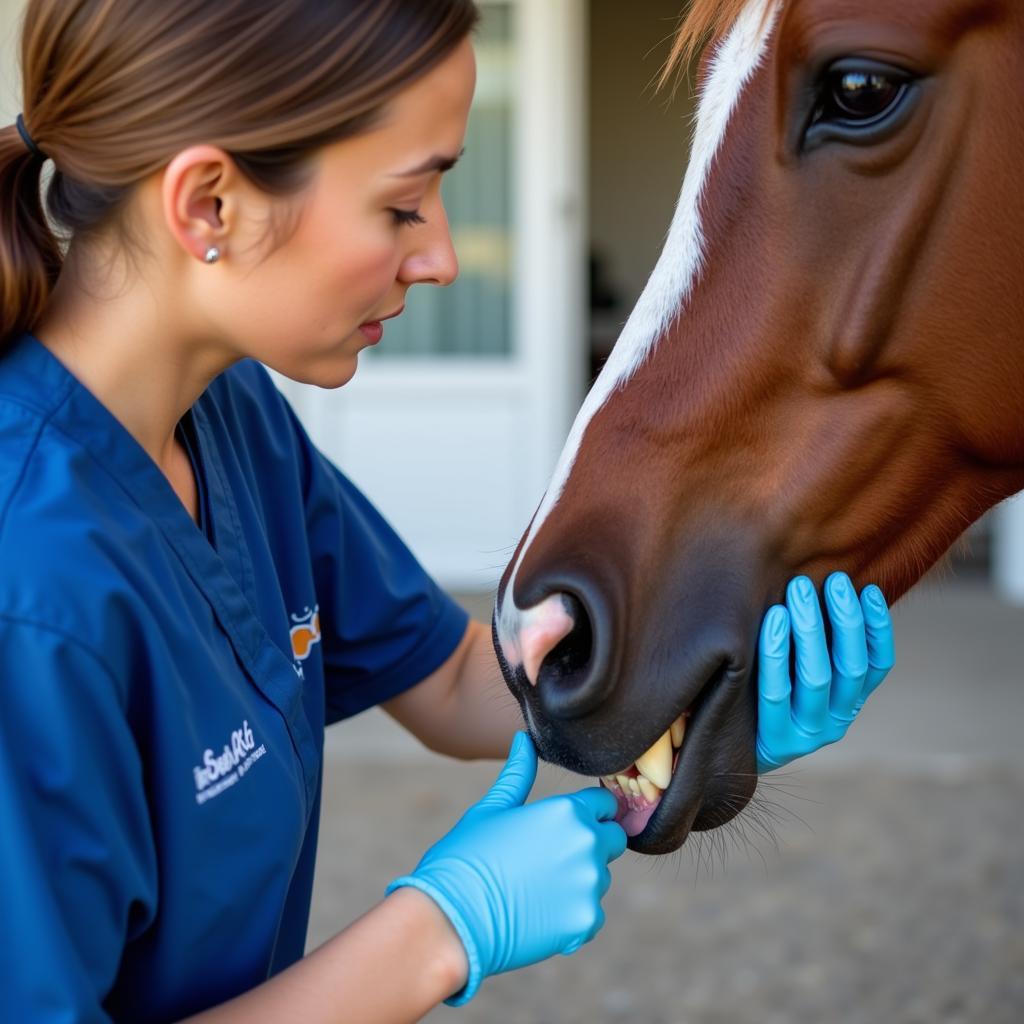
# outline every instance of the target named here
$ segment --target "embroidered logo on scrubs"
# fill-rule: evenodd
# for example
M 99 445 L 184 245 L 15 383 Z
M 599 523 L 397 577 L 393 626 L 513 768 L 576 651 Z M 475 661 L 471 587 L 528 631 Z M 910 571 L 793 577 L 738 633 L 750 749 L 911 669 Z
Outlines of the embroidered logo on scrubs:
M 295 671 L 301 678 L 304 674 L 300 663 L 307 659 L 314 645 L 320 642 L 321 637 L 319 615 L 319 606 L 317 605 L 312 609 L 306 607 L 301 615 L 291 615 L 292 624 L 290 632 L 292 650 L 295 661 Z
M 257 745 L 253 730 L 245 719 L 240 728 L 232 732 L 221 753 L 216 755 L 210 747 L 203 752 L 202 764 L 192 767 L 196 789 L 196 803 L 202 804 L 217 796 L 235 784 L 248 772 L 252 765 L 266 754 L 265 744 Z

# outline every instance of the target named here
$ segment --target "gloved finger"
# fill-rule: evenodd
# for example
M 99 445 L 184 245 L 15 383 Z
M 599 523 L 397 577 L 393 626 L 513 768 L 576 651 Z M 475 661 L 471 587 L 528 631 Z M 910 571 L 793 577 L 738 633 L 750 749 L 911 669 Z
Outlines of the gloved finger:
M 792 686 L 790 681 L 789 656 L 791 634 L 790 617 L 785 607 L 776 604 L 767 612 L 762 624 L 758 652 L 758 736 L 761 746 L 769 752 L 784 750 L 792 727 L 791 718 L 792 713 L 791 704 Z
M 486 795 L 467 813 L 516 807 L 525 802 L 536 779 L 537 767 L 537 756 L 535 746 L 527 733 L 519 731 L 514 737 L 506 763 L 499 776 Z
M 595 921 L 584 937 L 583 942 L 585 944 L 593 940 L 604 926 L 606 922 L 606 915 L 604 909 L 599 907 L 595 916 Z
M 584 808 L 588 816 L 597 821 L 613 822 L 618 809 L 618 802 L 611 792 L 602 787 L 588 787 L 570 795 L 572 799 Z
M 603 908 L 598 907 L 591 927 L 585 932 L 573 938 L 562 950 L 562 954 L 567 956 L 572 954 L 579 950 L 583 945 L 592 941 L 604 926 L 606 922 L 606 916 Z
M 600 822 L 597 828 L 598 841 L 606 864 L 621 857 L 627 848 L 628 838 L 623 828 L 616 821 Z
M 812 583 L 805 575 L 792 580 L 787 588 L 786 601 L 791 620 L 796 659 L 793 701 L 793 717 L 806 732 L 813 734 L 820 732 L 826 724 L 831 680 L 831 667 L 820 605 Z
M 603 898 L 610 888 L 612 880 L 611 872 L 605 865 L 599 869 L 598 876 L 597 892 L 599 899 Z
M 835 573 L 826 580 L 824 589 L 826 605 L 832 629 L 832 680 L 830 692 L 830 708 L 832 715 L 846 722 L 853 719 L 857 703 L 861 696 L 868 670 L 868 656 L 865 623 L 861 605 L 851 581 L 845 573 Z
M 861 704 L 884 679 L 895 663 L 894 636 L 893 626 L 886 601 L 880 589 L 873 584 L 864 588 L 860 598 L 865 621 L 868 658 L 868 671 L 861 697 Z

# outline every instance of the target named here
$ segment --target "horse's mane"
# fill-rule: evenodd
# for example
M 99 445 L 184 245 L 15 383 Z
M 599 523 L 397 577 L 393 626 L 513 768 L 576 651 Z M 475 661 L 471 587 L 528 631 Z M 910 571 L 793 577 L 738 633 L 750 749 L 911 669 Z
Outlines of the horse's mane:
M 692 0 L 681 19 L 670 54 L 661 73 L 659 83 L 662 87 L 681 72 L 700 51 L 725 36 L 741 14 L 748 0 Z

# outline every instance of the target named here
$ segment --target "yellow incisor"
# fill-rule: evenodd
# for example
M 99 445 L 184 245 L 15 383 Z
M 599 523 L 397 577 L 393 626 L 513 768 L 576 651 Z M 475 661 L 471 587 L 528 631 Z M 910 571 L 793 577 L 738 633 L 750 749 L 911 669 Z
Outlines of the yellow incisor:
M 668 787 L 671 777 L 673 751 L 670 730 L 666 731 L 636 762 L 636 769 L 662 790 Z
M 686 720 L 685 716 L 681 715 L 671 724 L 670 731 L 672 746 L 677 749 L 681 747 L 684 739 L 686 728 Z
M 673 755 L 682 745 L 686 729 L 686 715 L 680 715 L 671 725 L 669 729 L 635 763 L 640 774 L 662 790 L 667 788 L 671 778 Z

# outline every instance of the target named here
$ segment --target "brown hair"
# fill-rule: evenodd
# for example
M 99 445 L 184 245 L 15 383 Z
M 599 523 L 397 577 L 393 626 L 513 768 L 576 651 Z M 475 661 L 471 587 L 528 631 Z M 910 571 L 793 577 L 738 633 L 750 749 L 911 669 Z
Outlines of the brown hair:
M 27 147 L 15 126 L 0 130 L 0 346 L 39 320 L 62 268 L 64 244 L 73 237 L 86 237 L 114 224 L 136 185 L 189 145 L 205 141 L 225 149 L 252 183 L 270 193 L 286 195 L 300 188 L 314 150 L 366 130 L 392 96 L 446 57 L 473 28 L 480 14 L 471 0 L 29 0 L 20 41 L 25 124 L 35 144 L 53 161 L 54 169 L 43 206 L 40 177 L 43 161 Z

